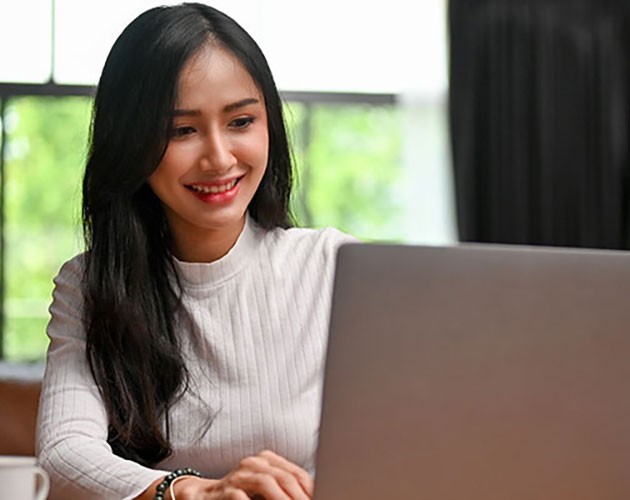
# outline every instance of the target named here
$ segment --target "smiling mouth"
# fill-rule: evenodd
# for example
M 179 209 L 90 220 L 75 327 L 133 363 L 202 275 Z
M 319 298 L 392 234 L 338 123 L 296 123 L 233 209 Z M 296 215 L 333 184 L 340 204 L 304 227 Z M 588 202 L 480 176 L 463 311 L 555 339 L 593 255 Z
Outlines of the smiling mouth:
M 184 186 L 188 189 L 201 194 L 217 194 L 224 193 L 234 188 L 241 178 L 240 177 L 230 181 L 226 183 L 220 184 L 192 184 Z

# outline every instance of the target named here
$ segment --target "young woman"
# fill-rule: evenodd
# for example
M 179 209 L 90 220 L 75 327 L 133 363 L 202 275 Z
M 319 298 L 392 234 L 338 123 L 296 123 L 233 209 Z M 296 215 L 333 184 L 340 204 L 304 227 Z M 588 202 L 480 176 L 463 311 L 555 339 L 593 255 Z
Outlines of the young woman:
M 38 456 L 51 478 L 53 498 L 287 499 L 311 499 L 323 364 L 334 262 L 338 245 L 353 239 L 333 229 L 317 230 L 291 228 L 288 209 L 291 181 L 291 163 L 278 92 L 265 58 L 252 38 L 231 18 L 201 3 L 151 9 L 138 17 L 121 33 L 106 61 L 96 95 L 90 148 L 83 184 L 83 212 L 86 252 L 65 263 L 56 278 L 48 333 L 50 341 L 38 423 Z

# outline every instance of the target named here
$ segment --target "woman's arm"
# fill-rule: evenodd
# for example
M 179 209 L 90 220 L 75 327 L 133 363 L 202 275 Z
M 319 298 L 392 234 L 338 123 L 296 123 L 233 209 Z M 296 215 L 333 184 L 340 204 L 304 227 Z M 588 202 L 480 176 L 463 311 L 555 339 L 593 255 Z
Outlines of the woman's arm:
M 135 500 L 153 500 L 156 493 L 156 487 L 161 483 L 165 476 L 161 476 L 150 485 L 146 490 L 142 492 L 139 496 L 135 497 Z M 167 498 L 170 500 L 170 494 Z M 190 476 L 193 477 L 195 476 Z
M 85 358 L 85 337 L 82 318 L 83 312 L 83 301 L 81 289 L 82 266 L 80 258 L 75 258 L 64 265 L 56 278 L 52 304 L 50 308 L 51 318 L 47 331 L 50 341 L 39 409 L 37 432 L 37 447 L 40 463 L 47 471 L 51 479 L 51 498 L 133 498 L 159 477 L 164 476 L 165 472 L 153 470 L 114 455 L 107 441 L 108 421 L 104 405 Z

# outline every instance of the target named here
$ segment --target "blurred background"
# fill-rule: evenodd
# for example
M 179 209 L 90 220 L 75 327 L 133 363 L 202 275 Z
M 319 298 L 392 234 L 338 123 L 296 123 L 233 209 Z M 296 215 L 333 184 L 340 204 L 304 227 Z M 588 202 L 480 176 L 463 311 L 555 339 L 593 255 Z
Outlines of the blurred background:
M 630 3 L 617 0 L 391 0 L 384 4 L 354 0 L 217 0 L 210 3 L 235 18 L 252 34 L 265 52 L 285 101 L 286 116 L 297 162 L 297 187 L 292 203 L 300 226 L 335 226 L 364 240 L 441 245 L 466 241 L 624 249 L 628 247 L 628 62 Z M 45 329 L 54 276 L 63 262 L 82 249 L 79 217 L 81 176 L 85 155 L 94 87 L 108 51 L 120 31 L 141 12 L 152 6 L 177 2 L 135 0 L 0 0 L 0 317 L 0 358 L 10 362 L 41 361 L 47 344 Z

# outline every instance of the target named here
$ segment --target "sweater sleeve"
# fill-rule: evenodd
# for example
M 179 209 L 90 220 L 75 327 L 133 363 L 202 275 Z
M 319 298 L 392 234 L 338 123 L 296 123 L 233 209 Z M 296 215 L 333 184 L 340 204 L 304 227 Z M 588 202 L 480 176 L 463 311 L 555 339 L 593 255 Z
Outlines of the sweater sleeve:
M 81 290 L 82 260 L 80 256 L 64 264 L 54 281 L 55 285 L 50 311 L 51 317 L 47 331 L 50 341 L 40 402 L 37 429 L 37 450 L 39 461 L 51 478 L 51 499 L 123 498 L 130 500 L 141 493 L 154 481 L 166 472 L 147 468 L 114 455 L 107 441 L 108 420 L 102 399 L 88 366 L 85 353 L 85 336 L 82 317 L 83 299 Z

